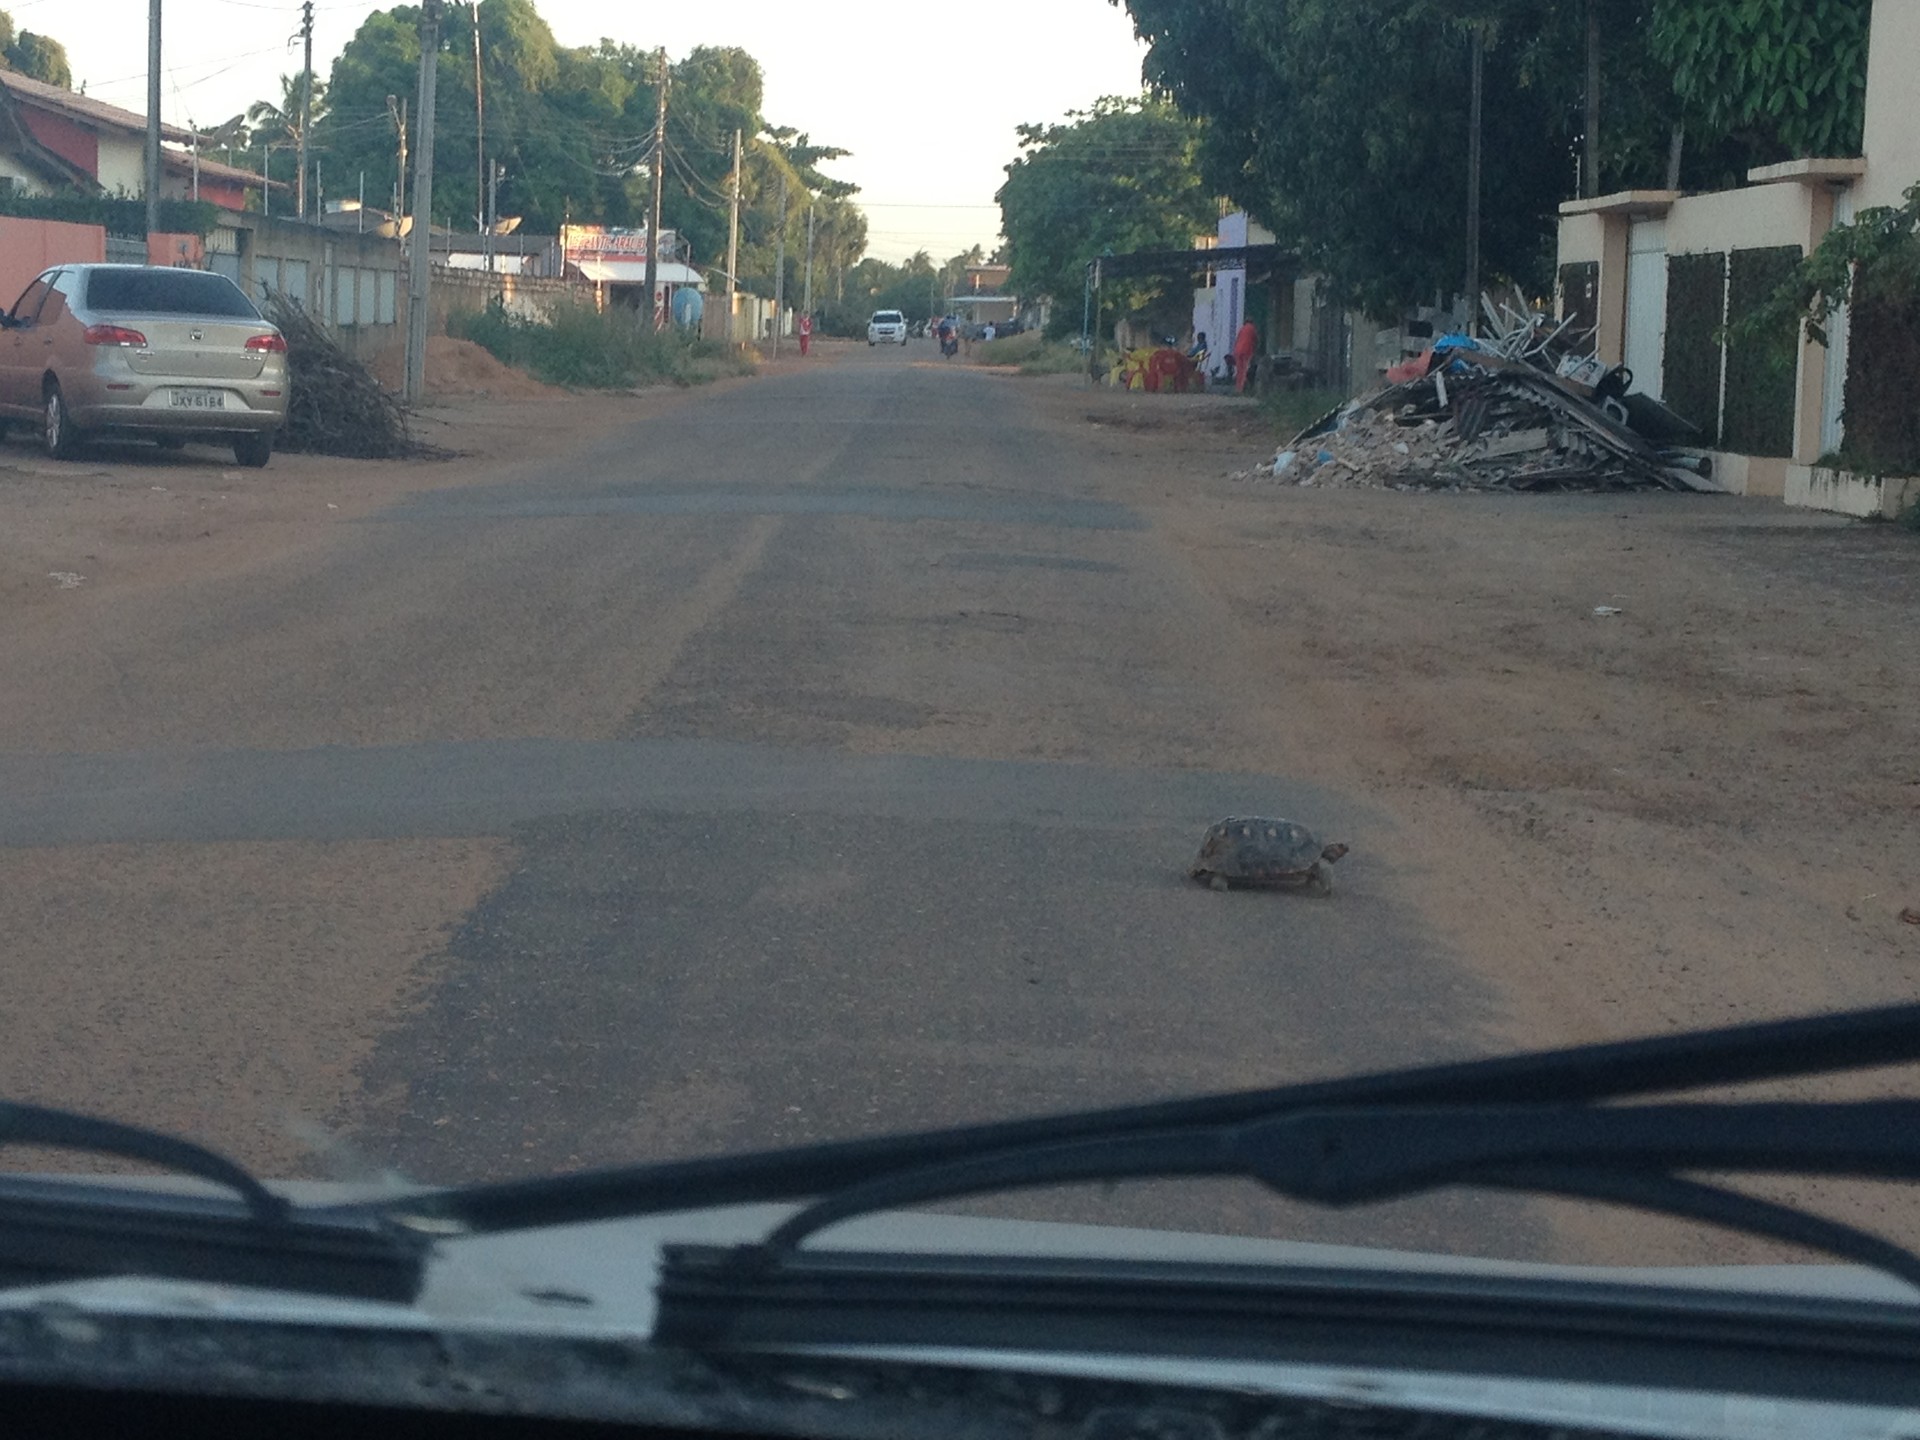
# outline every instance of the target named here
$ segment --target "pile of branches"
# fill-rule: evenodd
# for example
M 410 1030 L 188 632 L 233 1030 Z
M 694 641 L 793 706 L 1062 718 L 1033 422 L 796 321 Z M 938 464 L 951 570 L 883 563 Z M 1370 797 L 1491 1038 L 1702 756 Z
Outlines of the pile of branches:
M 369 368 L 343 349 L 321 324 L 282 292 L 271 290 L 265 307 L 267 318 L 280 329 L 288 345 L 289 399 L 287 420 L 275 443 L 281 450 L 359 458 L 403 458 L 428 452 L 410 436 L 404 406 L 378 383 Z

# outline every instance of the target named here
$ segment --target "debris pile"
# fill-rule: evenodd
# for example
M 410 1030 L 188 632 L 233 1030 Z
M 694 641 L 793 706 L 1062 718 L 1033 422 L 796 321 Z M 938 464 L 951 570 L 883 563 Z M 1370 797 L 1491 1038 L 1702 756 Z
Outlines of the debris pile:
M 1348 403 L 1300 433 L 1261 473 L 1291 483 L 1342 488 L 1581 490 L 1645 488 L 1715 491 L 1706 455 L 1675 445 L 1697 433 L 1691 425 L 1649 397 L 1628 393 L 1632 374 L 1569 351 L 1562 341 L 1567 322 L 1549 331 L 1537 317 L 1487 305 L 1494 337 L 1443 336 L 1425 354 L 1388 372 L 1390 385 Z
M 379 384 L 369 368 L 340 347 L 333 337 L 298 304 L 279 291 L 268 292 L 266 317 L 280 329 L 288 345 L 289 399 L 287 419 L 275 443 L 282 450 L 359 458 L 399 458 L 431 453 L 411 437 L 402 403 Z

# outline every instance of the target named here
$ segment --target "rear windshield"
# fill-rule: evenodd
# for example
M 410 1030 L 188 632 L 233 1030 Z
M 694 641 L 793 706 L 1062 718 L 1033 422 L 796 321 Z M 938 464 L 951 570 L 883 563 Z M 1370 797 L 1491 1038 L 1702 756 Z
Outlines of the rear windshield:
M 872 318 L 872 323 L 878 325 L 903 324 L 903 318 L 900 312 L 876 312 Z
M 99 269 L 88 274 L 85 304 L 91 310 L 259 319 L 259 312 L 241 291 L 222 275 L 190 270 L 162 268 L 132 269 Z

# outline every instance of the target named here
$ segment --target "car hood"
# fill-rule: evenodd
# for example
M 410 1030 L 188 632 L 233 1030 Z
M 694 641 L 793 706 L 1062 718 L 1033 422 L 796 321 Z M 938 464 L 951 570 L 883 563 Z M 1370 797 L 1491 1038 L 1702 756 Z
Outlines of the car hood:
M 757 1239 L 794 1208 L 786 1205 L 745 1205 L 560 1226 L 516 1233 L 450 1236 L 438 1242 L 422 1294 L 411 1304 L 333 1298 L 215 1284 L 121 1277 L 0 1291 L 0 1327 L 10 1317 L 67 1327 L 146 1321 L 203 1322 L 325 1332 L 417 1333 L 452 1339 L 646 1344 L 654 1329 L 662 1246 L 685 1244 L 729 1245 Z M 1428 1372 L 1367 1363 L 1307 1364 L 1165 1355 L 864 1344 L 790 1348 L 813 1357 L 1154 1383 L 1668 1436 L 1743 1437 L 1803 1435 L 1908 1436 L 1920 1429 L 1920 1411 L 1769 1399 L 1757 1405 L 1712 1392 Z M 1720 1297 L 1788 1297 L 1917 1306 L 1915 1295 L 1897 1280 L 1840 1265 L 1630 1268 L 1559 1266 L 1278 1240 L 912 1212 L 877 1215 L 849 1222 L 816 1243 L 820 1250 L 1039 1257 L 1203 1265 L 1276 1266 L 1358 1274 L 1505 1277 L 1652 1286 Z M 321 1204 L 372 1198 L 365 1187 L 289 1183 L 274 1187 L 299 1202 Z

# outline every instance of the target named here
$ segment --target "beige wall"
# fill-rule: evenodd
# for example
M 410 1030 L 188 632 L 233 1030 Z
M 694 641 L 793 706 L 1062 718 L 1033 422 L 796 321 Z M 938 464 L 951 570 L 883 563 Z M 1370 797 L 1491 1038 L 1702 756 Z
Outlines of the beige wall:
M 1689 254 L 1795 245 L 1805 248 L 1811 232 L 1812 208 L 1809 185 L 1790 182 L 1688 196 L 1676 202 L 1666 215 L 1668 254 Z
M 1558 232 L 1558 264 L 1562 266 L 1573 264 L 1602 263 L 1607 218 L 1593 213 L 1561 216 Z
M 145 192 L 143 143 L 139 138 L 102 130 L 98 138 L 98 164 L 97 177 L 103 189 L 110 194 L 121 193 L 132 196 L 142 196 Z
M 1864 148 L 1869 170 L 1853 190 L 1856 208 L 1898 204 L 1905 190 L 1920 180 L 1920 123 L 1916 122 L 1916 97 L 1920 95 L 1920 5 L 1915 0 L 1875 0 L 1872 15 L 1866 103 Z

